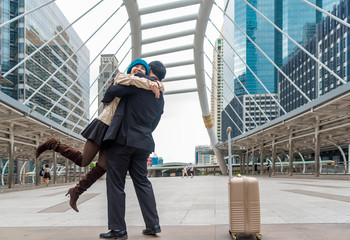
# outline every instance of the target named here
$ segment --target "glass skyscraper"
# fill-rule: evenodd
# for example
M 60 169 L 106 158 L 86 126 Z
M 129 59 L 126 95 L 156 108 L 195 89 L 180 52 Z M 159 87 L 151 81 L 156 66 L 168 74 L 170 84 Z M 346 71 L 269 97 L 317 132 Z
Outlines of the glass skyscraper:
M 289 0 L 280 1 L 283 5 L 282 10 L 282 25 L 283 31 L 300 44 L 304 46 L 313 38 L 316 32 L 316 24 L 322 21 L 322 13 L 301 1 Z M 282 45 L 283 47 L 282 52 L 283 64 L 287 62 L 289 56 L 293 55 L 293 54 L 300 49 L 285 36 L 282 36 L 283 40 Z M 334 4 L 338 4 L 340 0 L 311 0 L 310 2 L 318 6 L 327 11 L 332 10 Z M 278 51 L 280 49 L 275 49 Z
M 224 81 L 230 85 L 224 84 L 223 94 L 229 99 L 233 99 L 233 94 L 229 94 L 229 87 L 234 89 L 234 94 L 238 96 L 251 94 L 252 95 L 267 94 L 267 92 L 252 73 L 249 68 L 254 72 L 272 94 L 278 94 L 278 71 L 273 65 L 247 37 L 251 38 L 260 48 L 277 66 L 282 67 L 285 62 L 296 53 L 298 47 L 247 4 L 243 1 L 225 1 L 225 7 L 226 13 L 239 27 L 234 26 L 227 16 L 224 19 L 224 32 L 229 38 L 230 44 L 234 47 L 235 53 L 230 52 L 229 47 L 224 43 L 224 58 L 226 62 L 231 64 L 230 66 L 224 65 Z M 272 22 L 285 32 L 298 43 L 304 46 L 314 37 L 316 30 L 316 24 L 322 20 L 322 14 L 312 7 L 300 1 L 290 0 L 248 0 L 248 2 Z M 242 102 L 238 106 L 244 109 L 236 111 L 242 113 L 239 119 L 236 115 L 231 116 L 234 121 L 239 125 L 250 127 L 253 125 L 246 124 L 248 120 L 255 116 L 248 116 L 247 113 L 252 106 L 257 107 L 255 103 L 250 103 L 250 105 L 246 105 Z M 310 2 L 328 11 L 332 9 L 333 5 L 338 3 L 338 0 L 310 0 Z M 265 111 L 270 120 L 278 116 L 278 109 L 272 109 L 271 112 Z M 267 120 L 261 117 L 261 111 L 257 111 L 258 115 L 255 120 L 258 125 L 263 124 Z M 227 127 L 224 122 L 232 126 L 231 120 L 222 112 L 223 128 Z M 230 68 L 235 74 L 231 74 L 226 68 Z M 223 106 L 228 112 L 229 106 Z M 265 109 L 268 107 L 264 105 L 260 108 Z M 240 131 L 245 132 L 244 127 Z
M 249 94 L 243 89 L 242 84 L 244 85 L 250 94 L 264 94 L 266 92 L 262 86 L 257 80 L 241 59 L 242 58 L 251 69 L 259 78 L 271 92 L 275 92 L 275 83 L 273 65 L 268 60 L 254 45 L 244 34 L 245 32 L 272 60 L 274 60 L 274 28 L 269 24 L 249 6 L 244 1 L 235 1 L 234 16 L 235 21 L 239 27 L 243 30 L 243 34 L 238 28 L 234 28 L 234 49 L 238 52 L 234 57 L 234 70 L 236 76 L 234 90 L 237 95 Z M 248 2 L 251 4 L 272 21 L 274 22 L 274 6 L 275 0 L 266 0 L 262 1 L 255 0 Z
M 349 81 L 348 69 L 349 63 L 348 57 L 349 47 L 349 39 L 348 41 L 349 28 L 341 24 L 327 16 L 322 18 L 320 22 L 316 26 L 316 33 L 304 48 L 309 52 L 346 82 Z M 312 100 L 334 89 L 343 84 L 343 83 L 301 50 L 297 49 L 294 53 L 283 66 L 282 69 L 291 80 Z M 307 101 L 288 80 L 281 75 L 279 77 L 279 97 L 282 105 L 287 112 L 291 111 L 307 103 Z M 337 5 L 333 5 L 331 13 L 341 19 L 347 19 L 350 15 L 350 6 L 349 1 L 341 0 Z
M 78 123 L 74 131 L 79 133 L 89 121 L 89 90 L 90 80 L 89 71 L 90 53 L 86 46 L 77 51 L 84 43 L 71 26 L 58 36 L 12 72 L 5 77 L 14 84 L 2 85 L 1 91 L 22 102 L 30 98 L 27 104 L 31 107 L 36 106 L 36 111 L 70 129 Z M 18 20 L 1 28 L 1 75 L 5 74 L 16 65 L 64 29 L 70 24 L 54 2 Z M 47 2 L 43 0 L 1 0 L 1 24 L 25 12 L 35 8 Z M 44 86 L 32 97 L 33 92 L 44 84 Z

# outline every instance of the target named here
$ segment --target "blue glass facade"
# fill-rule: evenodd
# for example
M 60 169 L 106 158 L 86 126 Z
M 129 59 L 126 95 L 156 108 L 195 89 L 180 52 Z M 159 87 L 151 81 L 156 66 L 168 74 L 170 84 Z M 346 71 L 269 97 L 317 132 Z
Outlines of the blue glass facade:
M 282 23 L 284 33 L 285 32 L 298 43 L 304 46 L 313 38 L 316 32 L 316 24 L 322 21 L 322 13 L 300 1 L 290 0 L 283 0 L 283 18 Z M 282 52 L 283 64 L 284 64 L 288 61 L 288 57 L 294 54 L 294 52 L 299 50 L 299 48 L 285 36 L 283 34 L 283 48 Z M 309 2 L 318 6 L 327 11 L 330 11 L 333 7 L 333 5 L 338 3 L 338 0 L 309 0 Z
M 16 61 L 14 59 L 18 53 L 18 38 L 19 30 L 18 25 L 15 21 L 13 23 L 6 25 L 1 28 L 1 68 L 2 72 L 6 72 L 16 65 Z M 18 15 L 18 7 L 19 1 L 1 1 L 1 23 L 8 21 Z M 2 87 L 2 91 L 14 98 L 17 98 L 16 83 L 17 77 L 16 70 L 15 72 L 7 76 L 7 79 L 11 81 L 14 85 L 9 85 Z
M 275 87 L 276 86 L 274 76 L 273 66 L 254 45 L 251 41 L 247 39 L 243 33 L 236 28 L 234 35 L 234 47 L 238 54 L 239 55 L 234 57 L 234 65 L 235 75 L 240 79 L 241 83 L 236 79 L 234 88 L 236 95 L 249 94 L 243 89 L 242 85 L 243 83 L 250 94 L 259 94 L 266 93 L 266 91 L 240 59 L 240 57 L 245 60 L 247 64 L 271 92 L 276 92 Z M 242 1 L 235 1 L 235 20 L 237 24 L 273 61 L 274 59 L 274 50 L 273 46 L 275 41 L 274 37 L 274 28 L 269 24 L 249 6 Z M 274 4 L 275 0 L 267 0 L 261 1 L 256 0 L 248 2 L 251 4 L 272 21 L 274 21 Z
M 225 6 L 226 12 L 244 32 L 243 33 L 229 21 L 226 16 L 224 23 L 224 33 L 229 36 L 233 33 L 232 44 L 236 52 L 235 55 L 228 51 L 228 47 L 225 45 L 224 57 L 226 62 L 233 63 L 229 67 L 234 73 L 232 77 L 224 68 L 224 80 L 230 84 L 237 96 L 246 95 L 267 94 L 265 90 L 241 60 L 242 58 L 264 84 L 271 93 L 278 94 L 278 88 L 279 72 L 273 65 L 254 45 L 244 34 L 248 35 L 260 48 L 277 66 L 281 67 L 298 53 L 298 47 L 269 23 L 247 4 L 243 1 L 225 1 Z M 289 0 L 248 0 L 249 3 L 301 45 L 305 46 L 314 38 L 316 31 L 316 24 L 322 22 L 322 13 L 301 1 Z M 310 2 L 328 11 L 332 9 L 334 4 L 339 3 L 339 0 L 310 0 Z M 247 106 L 241 106 L 243 109 L 241 118 L 245 122 L 249 117 L 243 112 L 247 112 Z M 222 121 L 232 126 L 231 120 L 227 117 L 225 113 L 222 113 Z M 234 99 L 233 96 L 228 94 L 228 87 L 224 86 L 224 94 L 227 99 Z M 242 121 L 237 116 L 231 115 L 236 124 L 241 124 Z M 275 117 L 273 113 L 264 112 L 272 119 Z M 227 106 L 223 107 L 228 110 Z M 247 88 L 247 92 L 243 87 Z M 231 82 L 233 78 L 234 83 Z
M 30 98 L 27 104 L 31 107 L 36 106 L 36 111 L 65 126 L 71 128 L 79 123 L 75 130 L 78 134 L 89 121 L 89 90 L 90 80 L 89 71 L 90 53 L 86 46 L 82 46 L 83 42 L 71 26 L 58 36 L 23 64 L 5 77 L 14 84 L 1 86 L 1 90 L 12 97 L 23 102 Z M 54 2 L 18 20 L 1 28 L 1 75 L 5 74 L 17 64 L 31 54 L 70 24 Z M 27 11 L 47 3 L 47 0 L 0 0 L 1 10 L 1 23 L 5 22 Z M 33 93 L 42 86 L 41 90 L 32 97 Z
M 283 0 L 283 30 L 292 38 L 301 45 L 305 45 L 307 43 L 308 39 L 313 37 L 315 33 L 316 13 L 317 11 L 311 7 L 310 7 L 301 1 L 289 0 Z M 287 62 L 289 55 L 299 48 L 285 36 L 283 34 L 283 47 L 282 54 L 283 62 Z M 316 4 L 316 0 L 311 0 L 310 3 Z
M 349 28 L 339 23 L 327 16 L 322 19 L 316 26 L 316 33 L 305 47 L 313 55 L 346 82 L 349 81 L 348 69 L 349 63 L 348 56 L 349 42 L 348 38 Z M 284 65 L 282 69 L 287 75 L 310 99 L 314 99 L 334 89 L 343 84 L 340 80 L 336 78 L 319 64 L 299 49 L 288 60 Z M 297 91 L 295 87 L 290 84 L 284 77 L 280 76 L 279 81 L 279 93 L 282 105 L 287 112 L 291 111 L 307 103 L 306 99 Z M 327 6 L 332 8 L 331 13 L 341 19 L 349 18 L 350 14 L 350 5 L 348 1 L 340 1 L 338 5 L 334 5 L 328 4 Z

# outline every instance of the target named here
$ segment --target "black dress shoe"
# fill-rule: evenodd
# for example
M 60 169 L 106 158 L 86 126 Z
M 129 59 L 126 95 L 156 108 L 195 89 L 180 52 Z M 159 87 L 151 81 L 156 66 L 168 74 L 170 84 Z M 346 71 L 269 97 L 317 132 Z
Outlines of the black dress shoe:
M 142 233 L 145 235 L 156 235 L 156 233 L 160 233 L 161 231 L 161 229 L 159 225 L 156 225 L 152 227 L 146 227 L 148 228 L 144 229 Z
M 100 238 L 105 239 L 128 239 L 127 231 L 125 230 L 123 230 L 117 231 L 112 230 L 107 233 L 102 233 L 100 234 Z

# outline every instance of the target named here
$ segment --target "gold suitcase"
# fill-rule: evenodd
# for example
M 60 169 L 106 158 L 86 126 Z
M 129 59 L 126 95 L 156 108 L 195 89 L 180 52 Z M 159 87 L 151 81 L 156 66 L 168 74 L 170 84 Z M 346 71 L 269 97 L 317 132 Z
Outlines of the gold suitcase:
M 260 204 L 259 187 L 257 179 L 253 177 L 242 176 L 238 174 L 237 177 L 230 178 L 229 185 L 229 207 L 230 233 L 233 239 L 236 240 L 239 235 L 253 235 L 257 239 L 262 239 L 262 235 L 260 233 Z

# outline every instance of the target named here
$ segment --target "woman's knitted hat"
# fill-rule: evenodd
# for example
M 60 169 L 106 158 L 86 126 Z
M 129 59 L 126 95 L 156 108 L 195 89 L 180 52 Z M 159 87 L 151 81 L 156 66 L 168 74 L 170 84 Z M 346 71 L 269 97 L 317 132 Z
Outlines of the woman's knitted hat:
M 127 70 L 127 74 L 130 74 L 132 69 L 135 65 L 139 65 L 139 64 L 144 66 L 146 69 L 146 75 L 150 75 L 149 74 L 150 69 L 148 64 L 147 63 L 147 62 L 142 59 L 138 58 L 139 59 L 136 59 L 133 61 L 132 62 L 129 66 Z

